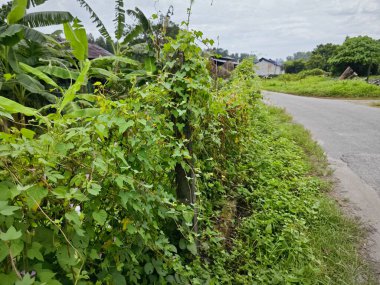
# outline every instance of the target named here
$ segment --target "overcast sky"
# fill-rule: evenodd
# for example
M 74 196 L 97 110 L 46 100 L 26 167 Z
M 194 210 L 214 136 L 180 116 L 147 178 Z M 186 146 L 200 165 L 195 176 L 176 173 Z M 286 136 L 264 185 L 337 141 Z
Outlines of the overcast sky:
M 312 50 L 318 43 L 342 43 L 346 36 L 368 35 L 375 38 L 380 38 L 380 0 L 212 0 L 195 0 L 191 21 L 191 28 L 203 31 L 206 36 L 212 38 L 216 41 L 219 37 L 219 46 L 233 52 L 239 52 L 254 53 L 260 56 L 271 58 L 285 58 L 295 52 Z M 148 15 L 159 12 L 165 13 L 170 5 L 174 5 L 174 22 L 180 22 L 186 19 L 186 12 L 190 1 L 182 0 L 126 0 L 125 4 L 128 9 L 138 6 Z M 92 24 L 86 11 L 80 7 L 75 0 L 49 0 L 46 4 L 39 6 L 37 10 L 67 10 L 82 20 L 89 33 L 96 34 L 96 26 Z M 110 0 L 87 0 L 109 29 L 113 31 L 114 1 Z M 7 1 L 0 0 L 0 4 Z

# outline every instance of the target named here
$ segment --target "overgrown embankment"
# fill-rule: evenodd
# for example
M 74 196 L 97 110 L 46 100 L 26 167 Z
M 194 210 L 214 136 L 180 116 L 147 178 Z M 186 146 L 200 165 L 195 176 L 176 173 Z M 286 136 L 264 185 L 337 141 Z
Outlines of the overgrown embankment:
M 378 86 L 366 83 L 363 79 L 343 80 L 339 80 L 328 77 L 318 76 L 310 76 L 302 78 L 296 75 L 285 74 L 273 79 L 263 79 L 262 81 L 263 89 L 271 91 L 286 93 L 305 96 L 326 97 L 349 98 L 380 98 L 380 87 Z

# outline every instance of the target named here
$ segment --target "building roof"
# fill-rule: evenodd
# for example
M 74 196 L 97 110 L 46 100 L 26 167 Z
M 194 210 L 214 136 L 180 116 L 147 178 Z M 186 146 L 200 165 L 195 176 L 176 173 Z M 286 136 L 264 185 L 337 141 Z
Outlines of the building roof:
M 213 56 L 212 55 L 211 60 L 215 62 L 216 64 L 221 65 L 226 64 L 224 63 L 229 62 L 235 65 L 236 67 L 239 63 L 233 60 L 235 59 L 231 57 L 217 57 Z
M 89 43 L 88 46 L 88 57 L 89 59 L 93 59 L 104 56 L 112 56 L 113 54 L 96 44 L 93 44 Z
M 262 58 L 259 59 L 258 62 L 265 61 L 275 65 L 281 67 L 281 65 L 277 63 L 277 62 L 271 59 L 267 59 L 262 57 Z

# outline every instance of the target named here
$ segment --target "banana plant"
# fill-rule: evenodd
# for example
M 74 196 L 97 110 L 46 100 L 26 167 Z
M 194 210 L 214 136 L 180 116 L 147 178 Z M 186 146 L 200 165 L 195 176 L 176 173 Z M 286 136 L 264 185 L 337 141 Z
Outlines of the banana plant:
M 56 86 L 52 85 L 53 80 L 41 80 L 41 74 L 32 71 L 27 66 L 39 64 L 39 58 L 49 58 L 48 54 L 52 49 L 48 45 L 59 45 L 51 38 L 33 28 L 64 23 L 72 21 L 73 17 L 69 12 L 44 12 L 26 13 L 28 7 L 39 5 L 46 1 L 40 0 L 14 0 L 4 5 L 0 8 L 0 94 L 8 99 L 24 106 L 29 106 L 40 107 L 43 105 L 56 102 L 56 97 L 45 86 L 55 90 Z M 27 114 L 21 113 L 17 116 L 13 116 L 14 120 L 23 123 Z M 1 113 L 6 114 L 6 108 Z M 7 119 L 11 118 L 8 113 Z

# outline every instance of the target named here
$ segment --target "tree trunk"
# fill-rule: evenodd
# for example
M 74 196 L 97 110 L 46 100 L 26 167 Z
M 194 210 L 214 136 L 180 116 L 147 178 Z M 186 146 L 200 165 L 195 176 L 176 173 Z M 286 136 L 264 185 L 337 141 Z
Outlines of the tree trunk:
M 344 80 L 349 78 L 355 73 L 353 69 L 351 67 L 347 67 L 346 69 L 339 78 L 339 80 Z
M 368 68 L 366 82 L 368 83 L 369 82 L 369 78 L 371 73 L 372 64 L 371 62 Z
M 187 159 L 183 162 L 188 166 L 188 171 L 183 167 L 181 163 L 177 163 L 175 168 L 176 176 L 176 183 L 177 187 L 176 191 L 177 199 L 184 204 L 192 206 L 194 210 L 193 227 L 194 232 L 198 232 L 197 218 L 196 197 L 196 185 L 194 169 L 193 147 L 192 136 L 192 131 L 188 115 L 185 121 L 184 134 L 186 138 L 187 142 L 186 147 L 192 159 Z M 176 138 L 181 139 L 182 137 L 181 133 L 176 129 Z

